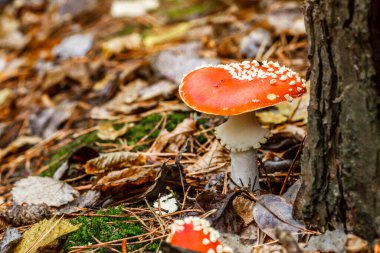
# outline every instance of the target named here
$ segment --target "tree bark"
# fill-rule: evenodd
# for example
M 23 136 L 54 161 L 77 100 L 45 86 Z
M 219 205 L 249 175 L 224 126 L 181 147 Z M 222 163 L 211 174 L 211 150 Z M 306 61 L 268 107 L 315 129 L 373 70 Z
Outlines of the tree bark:
M 302 177 L 305 185 L 304 194 L 300 203 L 298 216 L 321 230 L 340 228 L 370 240 L 374 239 L 380 235 L 380 76 L 380 0 L 306 0 L 305 19 L 309 42 L 309 57 L 311 62 L 310 83 L 311 98 L 309 107 L 308 134 L 302 160 Z

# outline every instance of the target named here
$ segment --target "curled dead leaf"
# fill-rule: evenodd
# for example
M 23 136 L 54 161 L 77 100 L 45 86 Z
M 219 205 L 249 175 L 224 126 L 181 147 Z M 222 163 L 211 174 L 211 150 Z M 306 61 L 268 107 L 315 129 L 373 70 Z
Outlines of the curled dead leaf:
M 87 174 L 98 174 L 110 171 L 124 168 L 128 166 L 135 165 L 142 165 L 146 163 L 146 158 L 144 155 L 130 152 L 114 152 L 112 153 L 104 154 L 96 158 L 89 160 L 85 165 L 85 169 Z
M 297 231 L 303 230 L 304 226 L 294 219 L 292 215 L 293 210 L 293 206 L 287 202 L 284 198 L 276 195 L 271 194 L 267 194 L 259 197 L 257 202 L 253 209 L 253 215 L 256 222 L 259 228 L 266 234 L 273 239 L 277 239 L 276 234 L 276 229 L 289 232 L 294 236 L 299 232 Z
M 235 211 L 243 220 L 244 222 L 244 226 L 246 226 L 252 222 L 254 220 L 253 215 L 253 208 L 255 204 L 255 202 L 243 196 L 239 195 L 233 200 L 232 204 Z
M 0 209 L 0 218 L 2 218 L 10 224 L 14 226 L 21 226 L 33 224 L 38 222 L 43 219 L 51 217 L 50 209 L 49 211 L 49 206 L 44 203 L 36 205 L 34 204 L 29 205 L 25 204 L 21 205 L 16 204 L 8 208 Z
M 113 192 L 115 193 L 124 191 L 127 189 L 134 189 L 141 186 L 142 189 L 144 185 L 149 184 L 149 185 L 154 182 L 157 174 L 157 169 L 150 168 L 136 167 L 132 167 L 117 171 L 113 171 L 109 173 L 98 181 L 95 187 L 100 190 L 104 192 Z
M 184 169 L 186 177 L 186 179 L 190 184 L 191 179 L 195 178 L 202 178 L 207 175 L 213 173 L 217 171 L 226 170 L 229 163 L 229 157 L 225 150 L 216 139 L 211 145 L 208 152 L 201 157 L 197 162 L 189 166 Z
M 165 149 L 166 147 L 166 151 L 171 152 L 178 152 L 180 148 L 184 143 L 185 142 L 188 135 L 196 130 L 196 124 L 194 120 L 189 118 L 183 121 L 179 124 L 176 127 L 172 132 L 169 132 L 165 129 L 163 129 L 157 138 L 150 151 L 153 153 L 158 153 Z
M 114 128 L 112 124 L 109 123 L 107 124 L 108 123 L 99 125 L 99 128 L 97 132 L 97 135 L 100 139 L 105 140 L 115 140 L 119 137 L 125 134 L 132 126 L 132 124 L 126 124 L 121 128 L 117 130 Z

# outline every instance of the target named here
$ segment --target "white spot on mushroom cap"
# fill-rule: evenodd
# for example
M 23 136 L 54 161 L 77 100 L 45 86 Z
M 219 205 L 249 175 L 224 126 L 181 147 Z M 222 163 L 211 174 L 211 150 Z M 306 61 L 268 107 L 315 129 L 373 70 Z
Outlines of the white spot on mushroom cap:
M 285 98 L 288 102 L 292 102 L 293 100 L 293 96 L 292 98 L 289 94 L 285 94 L 284 96 Z
M 209 240 L 206 238 L 205 237 L 202 241 L 203 246 L 204 245 L 206 245 L 210 244 L 210 240 Z
M 268 94 L 267 97 L 267 99 L 272 101 L 276 99 L 276 95 L 274 94 Z
M 285 80 L 289 77 L 297 76 L 295 77 L 300 78 L 297 73 L 290 69 L 284 66 L 279 66 L 281 65 L 277 62 L 268 61 L 264 61 L 260 64 L 258 61 L 255 60 L 251 61 L 244 61 L 241 63 L 220 64 L 215 66 L 205 65 L 199 67 L 192 71 L 204 68 L 210 67 L 221 68 L 227 70 L 231 74 L 232 78 L 239 80 L 243 80 L 250 81 L 256 78 L 263 79 L 268 77 L 277 78 L 277 74 L 281 75 L 280 80 Z

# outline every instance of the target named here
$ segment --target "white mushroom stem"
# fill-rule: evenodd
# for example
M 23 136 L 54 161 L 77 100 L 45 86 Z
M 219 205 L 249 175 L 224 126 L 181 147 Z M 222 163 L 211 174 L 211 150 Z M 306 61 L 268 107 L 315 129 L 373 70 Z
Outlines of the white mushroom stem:
M 231 178 L 233 182 L 231 182 L 230 187 L 233 188 L 237 185 L 237 186 L 246 187 L 254 191 L 260 189 L 259 184 L 259 176 L 256 162 L 257 154 L 256 149 L 251 149 L 246 151 L 231 151 L 230 158 L 231 156 Z
M 230 116 L 226 122 L 216 128 L 216 136 L 220 139 L 221 143 L 227 147 L 231 152 L 231 178 L 238 186 L 247 187 L 250 189 L 255 190 L 259 189 L 259 178 L 256 160 L 256 148 L 260 148 L 260 143 L 264 143 L 269 135 L 269 131 L 262 128 L 257 120 L 254 111 L 234 116 Z

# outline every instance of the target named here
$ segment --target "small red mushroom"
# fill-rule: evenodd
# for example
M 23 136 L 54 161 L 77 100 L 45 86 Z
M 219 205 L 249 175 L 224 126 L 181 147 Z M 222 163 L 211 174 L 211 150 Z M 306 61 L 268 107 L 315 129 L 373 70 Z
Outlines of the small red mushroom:
M 197 111 L 209 114 L 229 116 L 228 121 L 216 128 L 216 135 L 227 148 L 231 150 L 231 178 L 237 185 L 247 187 L 254 190 L 259 190 L 256 157 L 256 150 L 270 135 L 268 130 L 261 128 L 256 119 L 255 110 L 278 104 L 285 101 L 290 101 L 306 92 L 305 81 L 297 73 L 286 67 L 280 65 L 276 62 L 259 62 L 255 60 L 251 62 L 233 63 L 225 65 L 205 66 L 193 70 L 184 77 L 179 87 L 179 93 L 183 101 L 191 108 Z
M 219 232 L 212 228 L 207 220 L 196 217 L 187 217 L 183 220 L 175 220 L 173 224 L 170 225 L 171 232 L 167 238 L 166 242 L 173 246 L 202 253 L 233 253 L 232 249 L 222 244 L 219 240 Z

